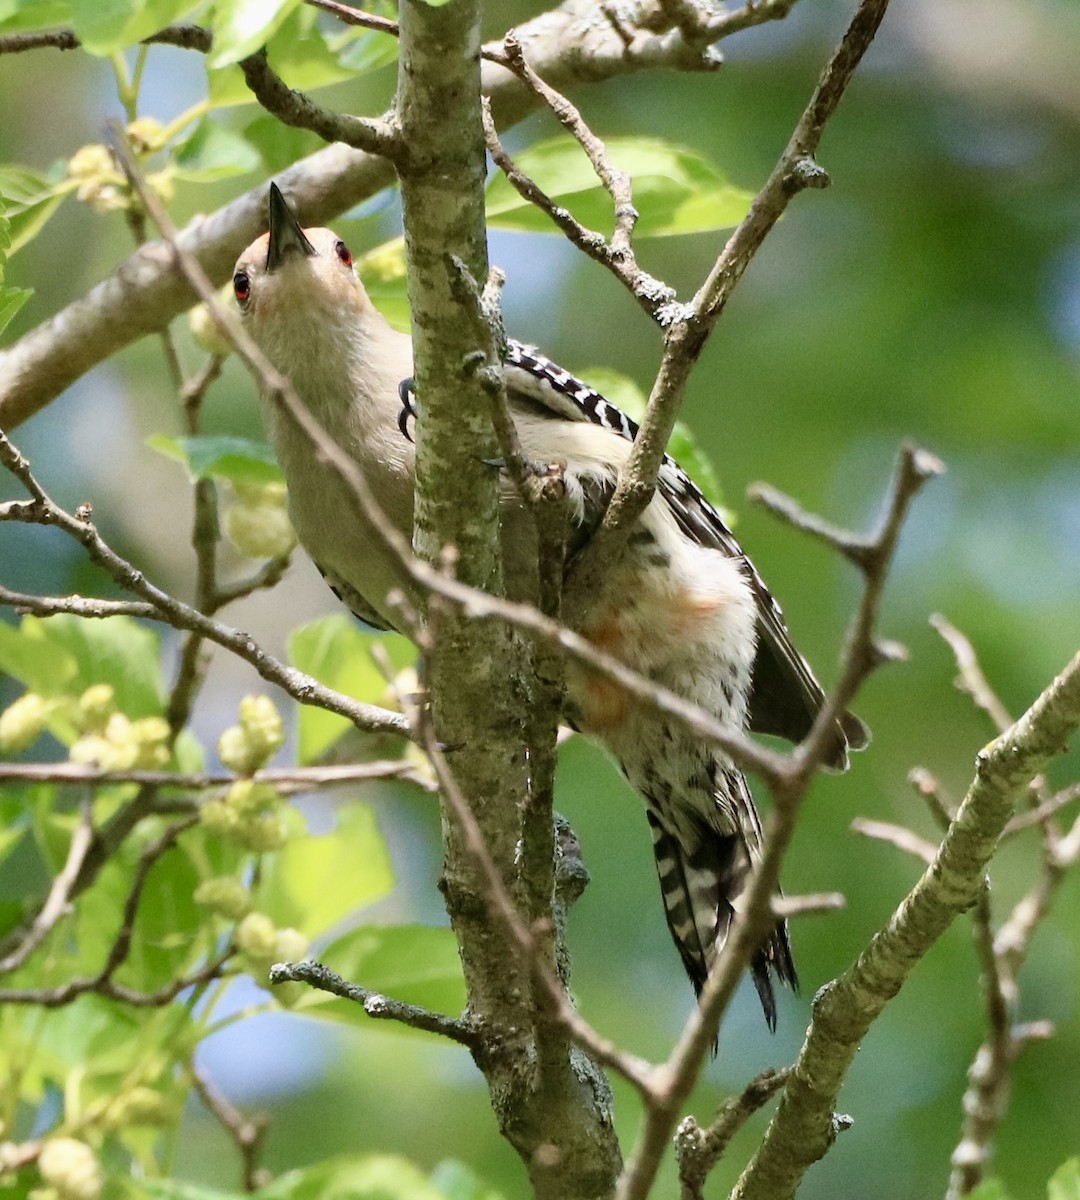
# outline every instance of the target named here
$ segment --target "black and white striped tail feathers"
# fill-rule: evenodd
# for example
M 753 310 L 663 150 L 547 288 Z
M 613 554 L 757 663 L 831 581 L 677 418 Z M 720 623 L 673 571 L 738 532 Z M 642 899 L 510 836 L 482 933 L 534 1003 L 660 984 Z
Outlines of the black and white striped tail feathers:
M 647 813 L 667 924 L 695 993 L 700 995 L 712 966 L 725 942 L 751 864 L 745 838 L 741 832 L 723 834 L 703 823 L 697 828 L 694 842 L 669 827 L 661 815 L 662 808 L 653 797 L 647 797 Z M 751 960 L 750 971 L 770 1030 L 775 1031 L 777 1015 L 772 975 L 795 990 L 799 987 L 785 921 L 779 921 Z M 756 825 L 756 812 L 751 808 L 744 814 Z M 752 806 L 744 780 L 741 789 Z

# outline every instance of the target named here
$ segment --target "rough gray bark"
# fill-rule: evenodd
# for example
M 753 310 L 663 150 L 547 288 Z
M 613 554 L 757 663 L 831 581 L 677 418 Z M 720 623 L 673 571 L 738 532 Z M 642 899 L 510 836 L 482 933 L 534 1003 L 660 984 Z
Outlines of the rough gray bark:
M 503 581 L 499 552 L 499 472 L 483 461 L 499 455 L 492 424 L 492 382 L 497 386 L 498 347 L 480 306 L 476 285 L 487 277 L 478 0 L 458 0 L 439 8 L 409 0 L 401 8 L 401 48 L 397 113 L 409 160 L 400 166 L 415 361 L 417 472 L 414 548 L 420 557 L 453 570 L 462 582 L 499 593 Z M 474 1056 L 487 1081 L 500 1128 L 526 1162 L 537 1197 L 590 1200 L 610 1195 L 621 1163 L 606 1080 L 549 1016 L 535 976 L 536 956 L 554 966 L 550 939 L 537 937 L 535 957 L 525 954 L 505 923 L 493 919 L 489 884 L 451 805 L 444 806 L 445 856 L 442 886 L 464 964 L 471 1018 L 481 1030 Z M 503 623 L 471 621 L 464 612 L 431 600 L 426 671 L 435 730 L 499 875 L 524 912 L 515 867 L 531 786 L 523 715 L 537 700 L 528 642 Z M 546 815 L 547 861 L 553 857 L 550 814 Z M 553 894 L 549 883 L 543 916 L 551 922 Z

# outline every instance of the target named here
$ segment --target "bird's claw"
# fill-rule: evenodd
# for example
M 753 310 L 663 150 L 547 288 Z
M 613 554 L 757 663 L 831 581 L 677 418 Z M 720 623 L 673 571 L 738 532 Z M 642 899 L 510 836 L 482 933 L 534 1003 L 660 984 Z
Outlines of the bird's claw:
M 411 416 L 415 422 L 417 414 L 415 400 L 414 377 L 409 377 L 399 382 L 398 391 L 402 406 L 398 416 L 398 428 L 405 439 L 411 443 L 413 439 L 408 428 L 408 421 Z

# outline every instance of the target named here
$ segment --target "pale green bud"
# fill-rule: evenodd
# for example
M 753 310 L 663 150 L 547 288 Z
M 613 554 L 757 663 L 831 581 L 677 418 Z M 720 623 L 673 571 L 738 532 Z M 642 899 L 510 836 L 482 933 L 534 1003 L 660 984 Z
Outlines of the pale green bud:
M 143 155 L 161 148 L 164 144 L 164 127 L 161 122 L 152 117 L 146 116 L 140 116 L 128 124 L 126 130 L 128 138 L 136 154 Z
M 16 753 L 29 747 L 43 731 L 48 713 L 48 702 L 41 696 L 32 692 L 26 692 L 0 714 L 0 752 L 8 754 Z
M 274 504 L 253 504 L 240 503 L 231 506 L 224 515 L 223 526 L 226 537 L 236 550 L 245 557 L 258 560 L 285 557 L 295 548 L 297 541 L 296 533 L 284 508 Z
M 310 945 L 309 939 L 295 928 L 288 927 L 277 930 L 274 954 L 276 962 L 295 962 L 302 961 L 307 955 Z
M 176 1117 L 176 1105 L 156 1089 L 145 1086 L 136 1086 L 118 1097 L 107 1111 L 106 1120 L 111 1127 L 119 1129 L 132 1126 L 162 1127 L 171 1123 Z
M 56 1188 L 62 1200 L 98 1200 L 104 1187 L 104 1175 L 100 1164 L 92 1149 L 84 1142 L 67 1137 L 49 1139 L 43 1146 L 38 1159 L 39 1173 L 46 1184 Z
M 241 820 L 240 814 L 220 798 L 204 802 L 199 811 L 200 823 L 209 830 L 215 833 L 231 836 L 235 831 Z
M 199 304 L 188 312 L 188 321 L 192 336 L 201 349 L 210 354 L 224 358 L 232 352 L 232 344 L 220 331 L 205 304 Z M 226 289 L 222 289 L 221 297 L 223 304 L 231 295 L 231 285 Z
M 112 685 L 102 683 L 92 685 L 83 692 L 79 699 L 76 717 L 77 724 L 81 731 L 89 733 L 94 732 L 99 733 L 103 731 L 109 719 L 115 711 L 115 691 Z
M 241 817 L 263 815 L 275 811 L 280 802 L 280 794 L 272 784 L 258 783 L 251 779 L 239 779 L 231 785 L 226 796 L 226 801 Z
M 113 158 L 107 147 L 102 144 L 89 144 L 78 149 L 68 162 L 67 171 L 69 177 L 75 179 L 86 179 L 103 176 L 115 179 L 117 172 Z
M 246 775 L 251 774 L 261 766 L 265 757 L 258 746 L 254 745 L 245 730 L 241 726 L 237 725 L 226 728 L 218 740 L 218 753 L 223 765 L 235 772 Z
M 136 766 L 143 769 L 154 769 L 164 767 L 168 762 L 171 754 L 168 743 L 172 732 L 165 718 L 154 716 L 139 719 L 131 723 L 129 736 L 136 746 Z
M 234 840 L 246 848 L 257 853 L 268 853 L 282 848 L 288 840 L 288 828 L 284 820 L 275 816 L 255 816 L 242 818 L 230 835 Z
M 277 929 L 269 916 L 259 912 L 251 912 L 244 917 L 237 927 L 235 937 L 237 945 L 244 954 L 258 961 L 273 961 L 277 942 Z
M 241 726 L 253 743 L 264 746 L 267 758 L 279 749 L 285 742 L 285 732 L 283 720 L 272 700 L 267 695 L 253 694 L 242 697 L 239 707 L 239 717 Z
M 174 198 L 175 190 L 172 171 L 167 167 L 159 171 L 149 174 L 146 178 L 147 185 L 158 197 L 165 206 L 169 205 Z
M 224 876 L 205 880 L 195 890 L 193 898 L 196 903 L 229 920 L 239 921 L 249 912 L 252 902 L 251 894 L 242 881 L 232 876 Z
M 309 987 L 299 981 L 285 981 L 278 984 L 273 985 L 272 992 L 273 997 L 282 1007 L 291 1009 L 310 991 Z

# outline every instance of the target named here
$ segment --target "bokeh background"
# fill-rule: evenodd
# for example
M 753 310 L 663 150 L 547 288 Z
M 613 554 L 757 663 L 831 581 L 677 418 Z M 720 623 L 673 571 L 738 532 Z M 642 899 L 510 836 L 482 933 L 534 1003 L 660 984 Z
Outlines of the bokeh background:
M 848 831 L 855 815 L 898 821 L 932 837 L 933 826 L 905 776 L 923 764 L 959 797 L 991 728 L 954 687 L 953 659 L 926 619 L 941 611 L 969 634 L 1006 705 L 1020 712 L 1080 645 L 1080 14 L 1074 0 L 898 0 L 826 135 L 819 155 L 833 186 L 798 197 L 747 273 L 696 371 L 684 415 L 715 464 L 743 541 L 784 606 L 797 641 L 829 680 L 858 588 L 850 568 L 743 501 L 746 484 L 764 478 L 831 518 L 861 529 L 873 523 L 901 439 L 911 436 L 945 459 L 949 473 L 924 491 L 906 528 L 882 614 L 882 633 L 908 645 L 911 659 L 872 678 L 856 706 L 876 735 L 848 776 L 818 781 L 784 873 L 789 892 L 842 890 L 845 911 L 800 921 L 793 934 L 804 994 L 782 997 L 779 1032 L 769 1036 L 750 990 L 742 991 L 690 1107 L 701 1119 L 759 1068 L 789 1062 L 799 1048 L 812 994 L 846 965 L 916 879 L 916 863 Z M 509 1198 L 524 1194 L 526 1178 L 489 1112 L 485 1088 L 465 1052 L 379 1029 L 339 1031 L 282 1015 L 241 1023 L 206 1045 L 204 1062 L 234 1102 L 273 1114 L 267 1164 L 280 1170 L 347 1149 L 400 1151 L 429 1166 L 450 1155 L 463 1159 Z M 840 1099 L 855 1123 L 803 1185 L 806 1199 L 870 1194 L 899 1198 L 941 1195 L 959 1128 L 965 1071 L 984 1031 L 969 924 L 957 921 L 869 1035 Z M 691 998 L 665 930 L 640 804 L 597 751 L 575 739 L 562 752 L 557 803 L 575 824 L 593 880 L 570 921 L 575 990 L 584 1013 L 604 1032 L 647 1057 L 666 1054 Z M 71 505 L 90 498 L 103 532 L 167 588 L 190 594 L 189 495 L 181 472 L 145 447 L 147 435 L 181 429 L 157 342 L 147 339 L 90 374 L 15 435 L 56 497 Z M 726 67 L 712 75 L 641 74 L 576 93 L 597 132 L 660 136 L 704 153 L 742 187 L 757 188 L 780 153 L 851 5 L 803 0 L 786 20 L 725 41 Z M 1044 1196 L 1047 1176 L 1080 1147 L 1079 876 L 1067 882 L 1022 974 L 1021 1019 L 1052 1019 L 1058 1036 L 1022 1056 L 995 1166 L 1015 1198 Z M 507 326 L 571 368 L 614 366 L 648 388 L 660 354 L 657 333 L 615 282 L 555 236 L 492 235 L 492 258 L 507 270 Z M 0 60 L 0 160 L 44 167 L 101 137 L 104 119 L 119 112 L 108 66 L 78 54 L 44 51 Z M 131 249 L 124 223 L 69 201 L 9 269 L 9 281 L 37 291 L 6 336 L 9 342 L 106 275 Z M 372 797 L 394 856 L 398 887 L 366 920 L 440 922 L 438 821 L 433 801 L 388 789 Z M 20 529 L 3 541 L 4 581 L 40 591 L 99 591 L 101 582 L 60 535 Z M 284 584 L 228 615 L 280 651 L 288 629 L 335 606 L 301 555 Z M 149 55 L 142 110 L 165 121 L 199 96 L 205 81 L 198 58 L 161 47 Z M 184 1124 L 177 1169 L 194 1180 L 232 1184 L 233 1155 L 210 1119 L 194 1109 Z M 717 254 L 715 234 L 642 243 L 644 264 L 688 294 Z M 207 430 L 259 436 L 253 386 L 232 367 L 206 403 Z M 210 744 L 254 678 L 219 656 L 196 719 Z M 1002 914 L 1035 879 L 1035 836 L 1013 843 L 994 865 L 994 899 Z M 387 197 L 340 224 L 358 252 L 395 232 L 395 200 Z M 257 171 L 219 185 L 179 188 L 172 211 L 179 224 L 262 179 Z M 380 112 L 393 92 L 392 66 L 326 95 L 357 112 Z M 745 1129 L 709 1186 L 722 1196 L 763 1129 L 763 1117 Z M 618 1125 L 628 1148 L 640 1120 L 634 1097 L 617 1088 Z M 490 15 L 492 35 L 540 7 L 506 2 Z M 509 139 L 513 147 L 555 132 L 549 118 L 533 117 Z M 1077 754 L 1060 766 L 1060 780 L 1077 776 Z M 226 116 L 241 125 L 256 115 L 250 107 Z M 181 331 L 185 362 L 198 361 Z M 675 1188 L 670 1168 L 658 1196 Z

